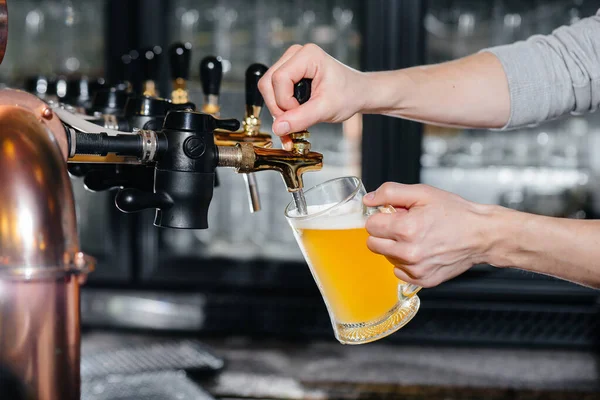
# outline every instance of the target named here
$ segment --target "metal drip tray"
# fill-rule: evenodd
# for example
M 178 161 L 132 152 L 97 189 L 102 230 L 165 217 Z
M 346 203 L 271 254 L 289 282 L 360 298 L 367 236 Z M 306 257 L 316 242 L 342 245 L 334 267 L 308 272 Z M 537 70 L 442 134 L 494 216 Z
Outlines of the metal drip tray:
M 184 372 L 176 371 L 166 371 L 164 372 L 148 373 L 133 375 L 112 375 L 83 381 L 81 400 L 87 400 L 208 400 L 215 399 L 191 381 Z
M 94 351 L 83 352 L 81 364 L 81 376 L 83 381 L 110 375 L 131 375 L 145 372 L 175 370 L 189 370 L 209 372 L 215 372 L 223 368 L 225 362 L 213 354 L 200 343 L 192 340 L 181 340 L 183 341 L 161 342 L 130 346 L 125 346 L 107 349 L 98 349 Z

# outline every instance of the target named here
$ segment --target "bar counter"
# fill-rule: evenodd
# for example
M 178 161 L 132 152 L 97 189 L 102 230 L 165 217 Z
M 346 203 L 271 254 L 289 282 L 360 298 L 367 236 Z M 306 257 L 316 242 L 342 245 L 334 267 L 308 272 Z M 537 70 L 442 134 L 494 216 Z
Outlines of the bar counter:
M 575 399 L 580 400 L 600 399 L 600 386 L 598 356 L 591 351 L 536 349 L 420 346 L 389 344 L 385 340 L 361 346 L 344 346 L 332 341 L 305 342 L 239 337 L 201 338 L 201 342 L 226 361 L 223 369 L 215 374 L 188 374 L 191 378 L 216 399 L 282 399 L 286 400 L 307 399 L 357 399 L 394 398 L 412 400 L 444 399 L 461 400 L 555 400 Z M 83 355 L 91 351 L 155 340 L 153 336 L 93 331 L 83 334 Z

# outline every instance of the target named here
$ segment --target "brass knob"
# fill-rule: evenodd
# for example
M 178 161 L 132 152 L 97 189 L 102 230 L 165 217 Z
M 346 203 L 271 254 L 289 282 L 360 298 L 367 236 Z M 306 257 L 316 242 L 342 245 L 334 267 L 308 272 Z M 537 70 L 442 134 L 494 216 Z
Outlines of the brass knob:
M 294 132 L 289 135 L 292 141 L 292 152 L 299 155 L 305 155 L 309 153 L 311 149 L 311 145 L 308 140 L 310 137 L 310 133 L 307 131 L 303 131 L 299 132 Z

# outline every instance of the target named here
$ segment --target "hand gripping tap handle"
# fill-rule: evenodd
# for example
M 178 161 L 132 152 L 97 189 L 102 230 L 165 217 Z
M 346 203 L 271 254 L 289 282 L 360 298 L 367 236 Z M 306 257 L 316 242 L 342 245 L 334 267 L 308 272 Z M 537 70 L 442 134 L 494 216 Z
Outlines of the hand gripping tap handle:
M 294 86 L 294 97 L 299 103 L 301 105 L 307 102 L 311 98 L 312 90 L 312 79 L 303 79 Z
M 219 158 L 218 165 L 222 167 L 232 167 L 239 173 L 250 173 L 269 170 L 280 172 L 288 191 L 296 196 L 301 197 L 303 185 L 302 175 L 307 172 L 321 170 L 323 166 L 323 155 L 317 152 L 311 151 L 311 144 L 307 139 L 310 134 L 306 131 L 290 133 L 290 137 L 292 141 L 292 151 L 263 147 L 258 147 L 249 142 L 239 142 L 235 147 L 225 146 L 219 146 Z M 310 98 L 310 80 L 304 80 L 295 85 L 295 96 L 299 103 L 305 103 Z

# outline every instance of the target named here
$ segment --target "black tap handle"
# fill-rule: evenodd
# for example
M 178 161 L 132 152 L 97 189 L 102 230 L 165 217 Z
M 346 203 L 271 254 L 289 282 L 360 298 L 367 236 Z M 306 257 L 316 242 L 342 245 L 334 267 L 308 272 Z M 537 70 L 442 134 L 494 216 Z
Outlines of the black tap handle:
M 241 125 L 239 120 L 235 119 L 214 119 L 216 127 L 216 128 L 220 129 L 234 132 L 238 130 L 239 129 Z
M 246 97 L 246 105 L 251 106 L 264 107 L 264 100 L 258 88 L 258 83 L 260 79 L 264 76 L 268 69 L 265 65 L 257 63 L 250 65 L 246 71 L 245 81 Z
M 209 114 L 197 112 L 179 111 L 170 111 L 164 120 L 163 125 L 163 130 L 176 131 L 187 131 L 211 133 L 216 129 L 220 129 L 233 131 L 237 131 L 240 127 L 240 121 L 236 119 L 218 119 Z
M 125 81 L 130 83 L 135 86 L 136 82 L 136 78 L 139 73 L 139 51 L 133 50 L 128 53 L 123 55 L 121 58 L 121 62 L 123 67 L 124 73 L 124 77 Z
M 204 95 L 219 95 L 223 72 L 222 63 L 220 57 L 208 56 L 201 60 L 200 65 L 200 76 Z
M 303 79 L 294 86 L 294 97 L 299 103 L 301 105 L 305 103 L 310 99 L 311 95 L 311 91 L 312 79 L 307 79 Z
M 156 46 L 143 49 L 141 56 L 143 64 L 143 68 L 142 72 L 144 81 L 158 81 L 160 76 L 160 72 L 162 48 L 159 46 Z
M 83 182 L 86 188 L 91 191 L 96 192 L 108 190 L 115 188 L 133 188 L 152 193 L 154 184 L 154 168 L 141 165 L 124 165 L 96 164 L 92 169 L 86 173 Z
M 191 54 L 191 50 L 192 46 L 189 42 L 183 43 L 178 42 L 171 45 L 169 51 L 171 74 L 172 79 L 175 80 L 180 78 L 185 80 L 189 79 L 190 66 Z
M 172 207 L 173 202 L 167 194 L 161 193 L 157 193 L 145 192 L 138 189 L 128 188 L 119 191 L 115 198 L 115 206 L 121 211 L 125 213 L 132 213 L 142 211 L 148 209 L 160 209 Z
M 67 165 L 68 173 L 74 177 L 78 178 L 85 177 L 87 173 L 88 173 L 94 169 L 93 165 L 84 163 L 71 163 Z

